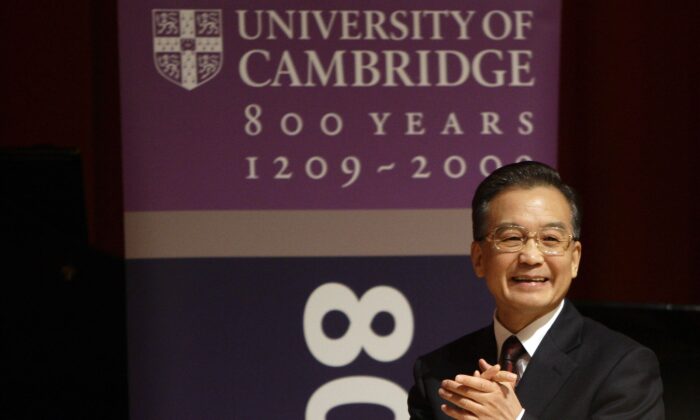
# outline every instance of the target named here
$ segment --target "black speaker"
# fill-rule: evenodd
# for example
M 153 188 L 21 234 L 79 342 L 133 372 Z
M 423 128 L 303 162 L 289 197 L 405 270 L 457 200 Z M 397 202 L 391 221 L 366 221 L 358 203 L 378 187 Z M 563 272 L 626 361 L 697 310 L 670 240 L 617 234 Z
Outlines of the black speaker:
M 89 247 L 80 152 L 74 149 L 32 148 L 28 149 L 0 149 L 0 237 L 4 266 L 1 296 L 3 357 L 0 363 L 3 389 L 1 406 L 3 413 L 10 413 L 9 418 L 127 418 L 127 409 L 123 261 L 95 251 Z
M 667 420 L 677 419 L 681 420 L 697 418 L 697 397 L 700 393 L 700 351 L 700 306 L 690 305 L 673 305 L 573 302 L 581 313 L 602 323 L 612 329 L 623 333 L 653 350 L 658 357 L 664 388 L 664 399 Z

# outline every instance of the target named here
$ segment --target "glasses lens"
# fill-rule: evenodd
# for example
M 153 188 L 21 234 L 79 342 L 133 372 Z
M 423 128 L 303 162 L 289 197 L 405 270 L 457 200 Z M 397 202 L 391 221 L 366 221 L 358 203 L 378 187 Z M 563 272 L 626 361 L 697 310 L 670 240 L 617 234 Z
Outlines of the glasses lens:
M 493 233 L 493 238 L 496 248 L 504 252 L 516 252 L 520 250 L 527 241 L 529 233 L 524 227 L 516 226 L 504 226 L 496 229 Z M 571 240 L 570 235 L 563 229 L 555 227 L 549 227 L 541 230 L 537 233 L 537 240 L 538 248 L 543 252 L 550 255 L 558 255 L 563 253 L 568 247 Z
M 527 237 L 527 234 L 525 230 L 521 228 L 513 226 L 505 226 L 497 229 L 494 233 L 493 237 L 496 244 L 499 249 L 507 251 L 516 251 L 521 248 Z
M 558 228 L 547 228 L 538 232 L 539 243 L 543 250 L 547 252 L 554 252 L 558 253 L 566 250 L 568 246 L 570 239 L 569 235 L 562 229 Z

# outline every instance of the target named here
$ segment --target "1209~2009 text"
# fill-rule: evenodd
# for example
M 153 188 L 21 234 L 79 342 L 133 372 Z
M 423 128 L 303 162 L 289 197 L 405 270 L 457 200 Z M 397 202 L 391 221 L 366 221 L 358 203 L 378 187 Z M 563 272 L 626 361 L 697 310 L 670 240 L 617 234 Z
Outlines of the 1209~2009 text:
M 279 156 L 260 162 L 260 156 L 249 156 L 245 158 L 247 165 L 246 180 L 258 180 L 267 173 L 273 180 L 290 180 L 300 176 L 316 181 L 322 180 L 328 176 L 331 171 L 338 170 L 342 175 L 340 188 L 346 188 L 355 184 L 363 173 L 375 177 L 394 172 L 406 172 L 401 166 L 410 166 L 410 179 L 428 179 L 434 176 L 442 176 L 448 179 L 460 179 L 466 176 L 468 171 L 468 165 L 466 159 L 458 155 L 449 156 L 436 162 L 430 162 L 426 156 L 418 155 L 413 157 L 407 162 L 390 161 L 363 166 L 361 159 L 356 156 L 347 156 L 334 163 L 321 156 L 313 156 L 295 163 L 286 156 Z M 479 171 L 482 176 L 487 176 L 492 171 L 502 166 L 502 160 L 494 155 L 489 155 L 482 158 L 479 163 Z M 529 156 L 519 156 L 517 161 L 531 160 Z

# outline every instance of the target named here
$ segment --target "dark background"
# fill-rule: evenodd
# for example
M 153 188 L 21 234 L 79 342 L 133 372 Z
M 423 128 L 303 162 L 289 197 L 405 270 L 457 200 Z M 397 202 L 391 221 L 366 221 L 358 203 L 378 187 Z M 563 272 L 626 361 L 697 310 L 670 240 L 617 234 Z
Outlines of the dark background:
M 41 418 L 54 409 L 52 418 L 100 417 L 124 418 L 126 411 L 122 201 L 116 0 L 75 2 L 5 2 L 2 16 L 3 108 L 0 138 L 2 147 L 50 147 L 78 149 L 81 159 L 82 191 L 42 200 L 25 197 L 38 211 L 18 220 L 7 198 L 11 181 L 22 174 L 3 162 L 3 231 L 3 251 L 9 271 L 3 294 L 3 339 L 13 356 L 3 363 L 3 381 L 10 381 L 18 396 L 3 393 L 2 405 L 21 409 L 18 417 Z M 699 17 L 697 1 L 656 2 L 589 0 L 563 0 L 559 148 L 559 168 L 564 178 L 580 192 L 584 206 L 584 262 L 569 296 L 590 305 L 590 312 L 615 321 L 622 319 L 606 302 L 622 302 L 639 309 L 640 313 L 700 304 L 697 234 L 698 200 L 693 199 L 700 189 L 695 166 L 699 140 L 697 25 Z M 85 218 L 53 223 L 57 208 L 72 209 Z M 649 308 L 638 304 L 662 304 Z

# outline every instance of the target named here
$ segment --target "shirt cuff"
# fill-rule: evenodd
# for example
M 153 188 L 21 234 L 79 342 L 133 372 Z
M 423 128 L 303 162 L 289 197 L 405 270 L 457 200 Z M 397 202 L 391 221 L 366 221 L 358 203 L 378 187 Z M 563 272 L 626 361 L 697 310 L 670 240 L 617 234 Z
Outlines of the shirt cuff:
M 523 417 L 525 412 L 525 411 L 524 407 L 516 418 L 515 420 L 522 420 Z

